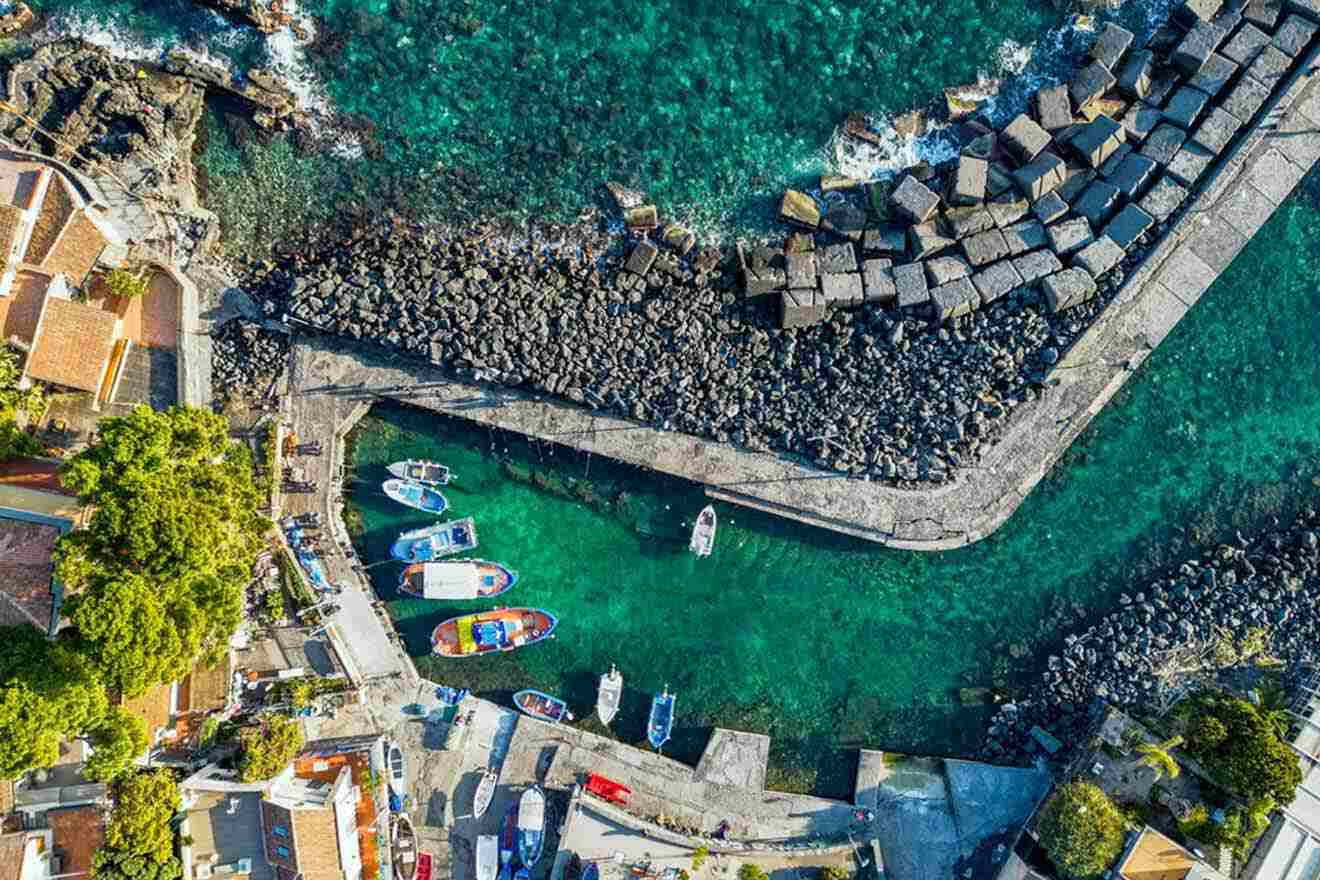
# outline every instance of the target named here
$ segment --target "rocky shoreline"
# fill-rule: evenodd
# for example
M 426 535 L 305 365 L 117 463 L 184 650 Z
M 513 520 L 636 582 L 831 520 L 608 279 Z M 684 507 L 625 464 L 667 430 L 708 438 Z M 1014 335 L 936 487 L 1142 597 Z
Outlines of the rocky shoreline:
M 1029 733 L 1036 726 L 1067 744 L 1082 745 L 1093 728 L 1103 703 L 1141 714 L 1158 714 L 1181 695 L 1224 670 L 1265 658 L 1278 659 L 1294 669 L 1320 661 L 1320 513 L 1307 505 L 1287 527 L 1275 519 L 1275 528 L 1249 540 L 1238 533 L 1232 544 L 1221 544 L 1117 600 L 1120 607 L 1085 629 L 1065 635 L 1059 653 L 1047 656 L 1043 673 L 1026 698 L 1002 706 L 992 720 L 982 755 L 996 761 L 1030 761 L 1042 755 L 1042 749 Z

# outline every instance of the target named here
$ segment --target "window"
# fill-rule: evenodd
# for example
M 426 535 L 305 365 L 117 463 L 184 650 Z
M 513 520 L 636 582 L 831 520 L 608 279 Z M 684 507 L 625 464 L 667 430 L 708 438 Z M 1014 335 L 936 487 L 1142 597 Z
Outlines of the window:
M 288 858 L 290 855 L 290 851 L 288 847 L 284 846 L 277 846 L 276 849 L 278 855 L 283 858 Z
M 273 826 L 272 830 L 275 836 L 287 838 L 289 833 L 287 827 L 279 824 Z

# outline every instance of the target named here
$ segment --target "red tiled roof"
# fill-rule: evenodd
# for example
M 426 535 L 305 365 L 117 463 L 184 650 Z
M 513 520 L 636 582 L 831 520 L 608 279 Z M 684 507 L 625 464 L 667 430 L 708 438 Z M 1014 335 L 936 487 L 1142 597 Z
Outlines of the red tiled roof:
M 100 390 L 100 384 L 115 341 L 116 316 L 94 307 L 55 297 L 48 297 L 37 330 L 36 338 L 27 364 L 27 373 L 31 378 L 62 386 L 95 393 Z
M 15 337 L 26 346 L 32 343 L 51 279 L 43 274 L 26 270 L 18 273 L 7 296 L 0 297 L 0 334 L 6 342 Z
M 33 231 L 28 244 L 26 252 L 22 257 L 22 261 L 39 265 L 49 254 L 65 225 L 72 216 L 76 206 L 60 174 L 54 174 L 47 188 L 43 202 L 33 226 Z
M 24 457 L 0 462 L 0 486 L 7 486 L 63 495 L 69 497 L 77 497 L 74 493 L 64 487 L 59 478 L 60 463 L 52 460 Z
M 19 880 L 21 873 L 25 848 L 28 835 L 23 832 L 0 835 L 0 880 Z
M 19 208 L 12 205 L 6 205 L 0 204 L 0 258 L 7 261 L 17 235 L 23 216 L 23 211 Z
M 106 820 L 103 809 L 93 804 L 80 807 L 52 810 L 46 812 L 46 819 L 53 833 L 53 849 L 62 857 L 61 876 L 84 876 L 90 874 L 92 866 L 92 855 L 105 841 Z
M 50 585 L 54 569 L 52 555 L 55 543 L 61 533 L 57 527 L 8 518 L 0 518 L 0 604 L 6 621 L 29 623 L 44 632 L 49 630 L 53 609 L 53 600 Z
M 63 273 L 74 286 L 80 286 L 85 278 L 108 243 L 100 231 L 83 210 L 79 210 L 74 213 L 41 265 L 43 269 L 52 273 Z

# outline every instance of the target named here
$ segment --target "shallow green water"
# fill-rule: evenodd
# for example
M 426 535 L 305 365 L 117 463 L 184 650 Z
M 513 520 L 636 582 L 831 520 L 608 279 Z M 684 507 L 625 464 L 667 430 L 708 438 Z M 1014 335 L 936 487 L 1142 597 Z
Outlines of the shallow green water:
M 833 766 L 816 783 L 827 792 L 846 784 L 846 765 L 834 762 L 834 748 L 860 744 L 954 752 L 972 749 L 983 735 L 983 715 L 957 706 L 956 688 L 1020 682 L 1032 659 L 1009 662 L 1008 644 L 1037 647 L 1061 636 L 1042 623 L 1051 602 L 1061 599 L 1101 613 L 1120 585 L 1187 552 L 1186 525 L 1202 540 L 1281 510 L 1320 473 L 1320 212 L 1308 197 L 1294 196 L 1153 356 L 1059 466 L 997 535 L 969 548 L 929 556 L 888 550 L 722 505 L 716 553 L 701 562 L 686 553 L 682 540 L 642 536 L 633 525 L 637 506 L 656 514 L 642 519 L 644 532 L 679 533 L 705 501 L 691 486 L 591 460 L 591 490 L 606 497 L 624 489 L 633 500 L 602 511 L 510 478 L 490 449 L 543 470 L 552 481 L 584 476 L 588 462 L 410 410 L 376 411 L 357 436 L 355 501 L 364 512 L 366 556 L 380 559 L 397 530 L 422 523 L 374 490 L 387 462 L 407 456 L 430 456 L 452 464 L 461 477 L 449 494 L 455 515 L 476 516 L 484 555 L 515 566 L 525 578 L 507 600 L 551 609 L 563 618 L 558 640 L 505 657 L 427 664 L 430 674 L 451 684 L 471 684 L 495 695 L 525 685 L 567 695 L 581 714 L 590 714 L 595 676 L 616 661 L 630 689 L 655 690 L 667 683 L 678 692 L 678 718 L 688 734 L 675 748 L 692 759 L 710 723 L 770 731 L 779 765 L 806 771 Z M 415 653 L 424 654 L 428 628 L 458 609 L 410 599 L 391 603 Z M 620 733 L 640 739 L 645 695 L 636 693 Z M 398 567 L 383 565 L 372 572 L 387 596 Z

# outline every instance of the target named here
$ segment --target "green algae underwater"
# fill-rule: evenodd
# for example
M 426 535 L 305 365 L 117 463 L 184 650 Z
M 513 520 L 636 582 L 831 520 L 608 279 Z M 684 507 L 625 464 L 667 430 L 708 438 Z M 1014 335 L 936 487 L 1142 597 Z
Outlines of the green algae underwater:
M 1121 589 L 1141 589 L 1139 579 L 1241 529 L 1250 531 L 1320 494 L 1320 176 L 1310 175 L 1000 531 L 976 545 L 935 555 L 896 551 L 722 504 L 715 553 L 699 561 L 686 550 L 686 532 L 706 499 L 692 484 L 480 428 L 457 418 L 397 406 L 377 407 L 354 434 L 352 504 L 359 516 L 358 550 L 369 561 L 382 559 L 397 532 L 427 523 L 379 493 L 387 463 L 407 457 L 436 458 L 459 475 L 447 492 L 454 516 L 475 516 L 481 543 L 477 556 L 507 563 L 522 575 L 506 603 L 547 608 L 562 617 L 557 639 L 504 656 L 443 661 L 427 656 L 429 630 L 442 619 L 474 608 L 398 597 L 397 564 L 370 570 L 424 675 L 501 700 L 524 686 L 564 696 L 580 719 L 591 716 L 597 676 L 616 663 L 628 686 L 615 733 L 625 741 L 642 742 L 649 694 L 667 685 L 677 694 L 677 731 L 670 753 L 694 763 L 712 724 L 772 735 L 772 784 L 837 796 L 850 794 L 849 749 L 865 746 L 926 753 L 972 754 L 984 737 L 987 707 L 961 705 L 959 688 L 993 687 L 1008 695 L 1029 681 L 1044 653 L 1064 636 L 1051 609 L 1078 607 L 1083 617 L 1103 614 Z

